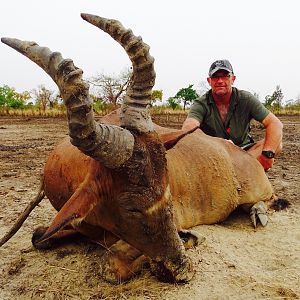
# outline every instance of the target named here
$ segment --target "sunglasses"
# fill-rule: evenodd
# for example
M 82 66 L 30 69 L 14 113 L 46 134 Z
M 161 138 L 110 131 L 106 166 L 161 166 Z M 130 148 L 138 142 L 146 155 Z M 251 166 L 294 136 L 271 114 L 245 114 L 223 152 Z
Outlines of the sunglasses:
M 227 74 L 225 75 L 212 75 L 210 78 L 213 80 L 220 80 L 218 79 L 226 80 L 230 78 L 232 74 Z

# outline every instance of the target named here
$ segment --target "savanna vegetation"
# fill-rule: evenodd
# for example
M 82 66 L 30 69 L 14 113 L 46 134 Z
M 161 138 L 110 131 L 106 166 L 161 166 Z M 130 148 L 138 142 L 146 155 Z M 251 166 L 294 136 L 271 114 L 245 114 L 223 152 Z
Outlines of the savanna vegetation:
M 0 115 L 23 116 L 60 116 L 65 114 L 65 107 L 58 91 L 48 90 L 45 86 L 41 85 L 30 91 L 19 92 L 5 84 L 0 87 Z M 118 74 L 111 75 L 103 74 L 99 74 L 87 80 L 90 84 L 91 97 L 93 101 L 94 112 L 98 115 L 104 115 L 118 107 L 123 100 L 127 87 L 130 83 L 132 72 L 130 68 L 126 68 Z M 202 81 L 197 89 L 191 84 L 178 90 L 174 96 L 164 99 L 162 90 L 153 90 L 151 97 L 151 109 L 153 114 L 171 113 L 172 114 L 185 114 L 187 110 L 193 102 L 197 98 L 208 90 L 208 86 Z M 261 100 L 266 107 L 276 114 L 300 114 L 300 93 L 296 99 L 284 101 L 284 95 L 279 85 L 277 85 L 274 91 L 271 95 L 266 95 L 263 101 Z M 258 94 L 254 95 L 259 98 Z

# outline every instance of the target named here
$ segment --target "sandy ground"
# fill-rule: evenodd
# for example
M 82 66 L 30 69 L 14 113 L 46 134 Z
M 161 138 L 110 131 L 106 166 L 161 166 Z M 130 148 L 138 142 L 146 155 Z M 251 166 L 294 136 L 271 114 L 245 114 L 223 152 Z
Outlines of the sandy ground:
M 43 200 L 39 207 L 35 209 L 16 235 L 0 249 L 0 299 L 176 299 L 300 299 L 300 174 L 300 117 L 286 116 L 282 118 L 284 125 L 284 152 L 276 161 L 276 165 L 268 174 L 278 196 L 289 200 L 292 204 L 289 208 L 279 212 L 269 211 L 269 223 L 266 228 L 259 227 L 255 230 L 251 225 L 249 216 L 240 211 L 234 212 L 227 221 L 220 224 L 196 227 L 195 230 L 206 237 L 205 242 L 189 252 L 197 271 L 193 281 L 184 285 L 174 285 L 161 283 L 145 269 L 140 276 L 128 283 L 115 286 L 104 282 L 99 274 L 99 258 L 103 254 L 103 250 L 85 241 L 78 241 L 50 251 L 37 251 L 31 245 L 31 233 L 36 226 L 49 224 L 55 213 L 47 200 Z M 47 156 L 57 142 L 67 134 L 66 120 L 60 119 L 9 119 L 1 117 L 0 122 L 0 235 L 4 234 L 27 204 L 37 193 L 40 174 Z

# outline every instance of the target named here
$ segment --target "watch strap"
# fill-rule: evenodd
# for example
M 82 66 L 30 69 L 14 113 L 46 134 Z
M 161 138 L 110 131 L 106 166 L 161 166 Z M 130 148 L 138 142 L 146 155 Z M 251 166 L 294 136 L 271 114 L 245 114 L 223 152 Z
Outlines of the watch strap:
M 275 157 L 275 153 L 273 151 L 269 150 L 263 150 L 262 152 L 262 156 L 263 154 L 266 158 L 271 159 Z

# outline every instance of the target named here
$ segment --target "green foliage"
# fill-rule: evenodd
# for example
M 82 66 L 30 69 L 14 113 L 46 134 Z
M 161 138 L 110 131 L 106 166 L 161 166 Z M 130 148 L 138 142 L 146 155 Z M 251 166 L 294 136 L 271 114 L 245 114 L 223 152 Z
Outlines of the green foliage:
M 16 99 L 12 99 L 8 102 L 8 106 L 11 108 L 15 109 L 19 109 L 24 108 L 24 104 L 22 100 Z
M 0 87 L 0 108 L 5 108 L 6 110 L 10 108 L 19 109 L 24 107 L 25 105 L 25 101 L 28 96 L 25 92 L 21 94 L 15 91 L 15 89 L 10 87 L 6 85 L 4 85 Z
M 161 90 L 153 90 L 151 96 L 151 100 L 154 101 L 158 100 L 162 101 L 163 93 L 163 91 Z
M 170 97 L 169 99 L 168 97 L 167 104 L 168 102 L 168 107 L 172 108 L 172 110 L 179 109 L 180 107 L 179 101 L 178 99 L 174 97 Z
M 278 109 L 282 108 L 282 103 L 283 97 L 284 97 L 281 89 L 279 85 L 277 85 L 275 90 L 272 95 L 268 95 L 265 97 L 265 101 L 264 104 L 266 108 L 271 109 L 271 108 Z
M 91 94 L 90 96 L 93 101 L 93 108 L 94 112 L 99 113 L 100 113 L 107 110 L 109 108 L 109 104 L 104 101 L 100 98 L 96 96 Z
M 174 97 L 174 98 L 178 99 L 183 102 L 183 108 L 185 111 L 186 106 L 190 104 L 196 99 L 199 97 L 195 89 L 193 89 L 193 85 L 190 85 L 186 88 L 184 88 L 180 89 Z

